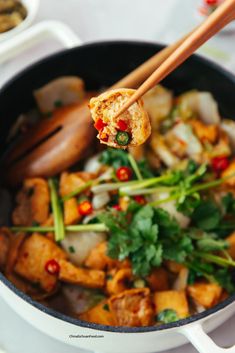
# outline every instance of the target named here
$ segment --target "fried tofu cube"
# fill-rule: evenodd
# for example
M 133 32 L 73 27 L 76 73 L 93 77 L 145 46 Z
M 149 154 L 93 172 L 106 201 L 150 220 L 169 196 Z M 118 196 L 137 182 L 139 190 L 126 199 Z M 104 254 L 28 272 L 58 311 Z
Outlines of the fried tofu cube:
M 188 286 L 187 290 L 189 294 L 197 303 L 201 305 L 207 309 L 212 307 L 218 303 L 223 289 L 218 284 L 214 283 L 195 283 L 192 285 Z
M 76 198 L 72 198 L 65 201 L 64 202 L 64 221 L 65 225 L 70 225 L 78 223 L 81 219 L 82 217 L 79 212 L 78 210 L 78 206 Z
M 123 269 L 119 269 L 116 273 L 115 272 L 111 278 L 107 280 L 107 282 L 106 289 L 109 294 L 112 295 L 120 293 L 129 288 L 128 287 L 128 286 L 133 278 L 132 271 L 130 268 L 121 268 Z
M 53 291 L 57 283 L 58 279 L 58 275 L 49 273 L 46 269 L 46 264 L 51 260 L 55 260 L 58 264 L 62 259 L 66 259 L 66 253 L 52 241 L 46 237 L 39 234 L 35 233 L 27 238 L 22 245 L 19 251 L 18 258 L 14 268 L 15 272 L 19 275 L 33 283 L 38 283 L 42 289 L 48 292 Z
M 143 144 L 147 140 L 151 133 L 151 126 L 148 114 L 145 110 L 141 99 L 138 100 L 129 108 L 117 118 L 115 116 L 118 112 L 123 104 L 127 102 L 130 97 L 134 94 L 135 90 L 124 88 L 107 91 L 98 96 L 91 99 L 89 105 L 92 118 L 94 121 L 94 125 L 98 132 L 97 136 L 101 143 L 102 143 L 115 148 L 120 148 L 135 147 Z
M 49 205 L 50 201 L 49 190 L 48 186 L 47 181 L 41 178 L 33 178 L 29 179 L 26 179 L 23 184 L 23 188 L 18 192 L 16 199 L 16 207 L 13 213 L 13 224 L 23 226 L 30 226 L 35 222 L 40 224 L 44 223 L 47 219 L 49 215 Z
M 130 289 L 123 292 L 119 294 L 112 296 L 108 301 L 109 307 L 111 312 L 114 316 L 116 325 L 121 326 L 128 326 L 132 327 L 141 326 L 150 326 L 153 322 L 153 314 L 154 314 L 150 297 L 150 292 L 149 288 L 140 288 L 138 289 Z
M 0 270 L 3 270 L 5 267 L 7 260 L 8 253 L 10 248 L 10 233 L 8 230 L 8 229 L 3 228 L 1 229 L 0 230 Z
M 62 281 L 74 284 L 76 284 L 89 288 L 100 288 L 104 287 L 105 281 L 105 274 L 103 271 L 88 269 L 80 268 L 75 266 L 71 263 L 67 261 L 63 260 L 59 261 L 60 266 L 59 279 Z
M 221 176 L 223 178 L 229 177 L 228 179 L 224 181 L 225 184 L 229 186 L 234 187 L 235 185 L 235 159 L 229 164 L 228 168 L 225 169 Z
M 100 243 L 95 247 L 92 249 L 90 253 L 86 259 L 85 264 L 86 267 L 95 269 L 100 270 L 110 269 L 115 268 L 121 268 L 130 267 L 130 264 L 128 260 L 120 261 L 111 258 L 106 254 L 107 252 L 107 241 Z
M 155 268 L 147 278 L 147 282 L 149 286 L 152 291 L 163 291 L 169 289 L 169 280 L 167 271 L 163 268 Z
M 218 137 L 218 131 L 219 133 L 218 126 L 218 125 L 213 124 L 207 125 L 200 120 L 198 119 L 193 119 L 189 121 L 189 122 L 197 136 L 202 142 L 207 141 L 208 141 L 213 144 L 214 143 L 215 143 Z
M 106 300 L 104 300 L 97 305 L 86 312 L 81 314 L 79 317 L 80 319 L 88 322 L 92 322 L 98 324 L 105 325 L 109 325 L 113 326 L 115 325 L 115 321 L 113 315 L 110 310 Z
M 155 305 L 156 314 L 158 314 L 163 311 L 167 309 L 174 309 L 177 314 L 179 318 L 184 318 L 188 316 L 189 314 L 189 310 L 188 303 L 185 291 L 168 290 L 168 291 L 155 292 L 153 296 L 154 305 Z
M 62 197 L 67 195 L 75 191 L 80 187 L 86 182 L 95 178 L 97 176 L 93 173 L 84 172 L 80 172 L 72 173 L 64 172 L 61 174 L 60 181 L 60 186 L 59 190 Z
M 231 235 L 226 238 L 226 240 L 229 244 L 229 249 L 227 250 L 230 256 L 234 259 L 235 259 L 235 233 L 234 231 Z

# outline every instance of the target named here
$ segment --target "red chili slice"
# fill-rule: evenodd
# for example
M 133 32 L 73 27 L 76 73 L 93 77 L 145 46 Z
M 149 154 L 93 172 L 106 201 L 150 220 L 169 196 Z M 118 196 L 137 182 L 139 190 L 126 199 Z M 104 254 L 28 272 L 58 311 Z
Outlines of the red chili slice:
M 87 200 L 85 200 L 81 202 L 78 206 L 78 210 L 80 214 L 84 216 L 88 215 L 92 213 L 93 209 L 91 202 Z
M 204 0 L 204 2 L 208 5 L 217 5 L 218 4 L 218 0 Z
M 107 127 L 107 124 L 103 122 L 103 120 L 102 119 L 98 119 L 95 123 L 94 126 L 98 131 L 102 130 L 106 125 Z
M 45 265 L 45 269 L 49 274 L 53 275 L 57 275 L 60 271 L 60 266 L 58 262 L 54 259 L 50 259 L 52 260 L 47 261 Z
M 147 204 L 146 203 L 146 198 L 145 200 L 144 196 L 140 195 L 136 195 L 135 197 L 134 195 L 134 199 L 138 204 L 143 205 Z
M 128 127 L 127 123 L 123 120 L 121 118 L 117 123 L 117 125 L 119 129 L 119 130 L 124 131 L 126 131 Z
M 219 156 L 212 159 L 212 167 L 213 169 L 216 173 L 224 171 L 229 166 L 229 162 L 228 157 L 224 156 Z
M 116 174 L 117 178 L 121 181 L 128 181 L 130 180 L 132 176 L 132 172 L 131 168 L 124 166 L 125 167 L 121 167 L 117 169 Z
M 109 138 L 109 135 L 106 133 L 102 131 L 100 131 L 99 136 L 102 141 L 107 142 Z
M 121 211 L 121 207 L 117 204 L 118 205 L 114 205 L 111 207 L 117 211 Z

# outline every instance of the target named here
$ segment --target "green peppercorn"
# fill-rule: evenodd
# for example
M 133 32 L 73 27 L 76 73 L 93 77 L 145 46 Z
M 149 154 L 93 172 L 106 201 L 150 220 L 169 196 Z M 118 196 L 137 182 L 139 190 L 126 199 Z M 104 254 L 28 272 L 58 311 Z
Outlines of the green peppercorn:
M 124 146 L 128 145 L 128 144 L 130 140 L 130 134 L 129 136 L 128 132 L 122 131 L 118 131 L 118 132 L 115 139 L 118 144 L 122 146 Z

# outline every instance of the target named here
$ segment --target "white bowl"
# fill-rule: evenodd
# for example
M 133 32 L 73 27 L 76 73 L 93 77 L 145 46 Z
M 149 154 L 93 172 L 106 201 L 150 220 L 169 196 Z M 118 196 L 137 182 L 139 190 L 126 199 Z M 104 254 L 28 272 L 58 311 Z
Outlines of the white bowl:
M 6 32 L 0 34 L 0 43 L 11 37 L 30 26 L 33 21 L 35 17 L 39 6 L 39 1 L 41 0 L 21 0 L 22 4 L 23 3 L 27 10 L 27 15 L 26 17 L 19 25 L 12 29 Z

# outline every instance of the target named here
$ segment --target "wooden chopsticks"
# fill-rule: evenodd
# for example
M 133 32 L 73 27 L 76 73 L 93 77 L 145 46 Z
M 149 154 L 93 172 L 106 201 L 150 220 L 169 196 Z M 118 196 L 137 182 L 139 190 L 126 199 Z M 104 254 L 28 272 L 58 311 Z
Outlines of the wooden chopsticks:
M 172 51 L 172 46 L 166 49 L 171 54 L 167 57 L 163 55 L 164 58 L 160 65 L 142 84 L 128 101 L 123 106 L 118 112 L 115 117 L 117 117 L 130 107 L 135 102 L 145 94 L 149 90 L 162 80 L 181 64 L 209 39 L 223 28 L 230 22 L 235 19 L 235 0 L 227 0 L 215 11 L 199 26 L 187 36 L 173 45 L 175 50 Z M 145 63 L 136 70 L 143 70 L 143 75 L 138 75 L 143 78 L 148 68 Z M 125 88 L 125 79 L 120 81 Z M 134 72 L 130 74 L 131 76 Z M 154 60 L 153 56 L 152 60 Z

